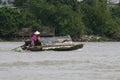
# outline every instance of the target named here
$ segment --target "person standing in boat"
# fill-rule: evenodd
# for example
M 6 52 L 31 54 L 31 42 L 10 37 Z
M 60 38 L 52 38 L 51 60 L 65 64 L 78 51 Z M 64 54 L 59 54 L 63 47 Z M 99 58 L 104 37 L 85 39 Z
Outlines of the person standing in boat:
M 41 46 L 41 44 L 40 33 L 41 32 L 37 31 L 35 32 L 34 33 L 34 34 L 31 38 L 31 46 Z

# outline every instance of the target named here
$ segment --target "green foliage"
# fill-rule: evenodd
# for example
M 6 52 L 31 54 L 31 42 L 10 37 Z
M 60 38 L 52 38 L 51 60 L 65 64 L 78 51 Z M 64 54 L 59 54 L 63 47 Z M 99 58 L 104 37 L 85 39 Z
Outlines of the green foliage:
M 11 36 L 15 35 L 18 30 L 23 27 L 28 27 L 39 26 L 39 24 L 38 24 L 36 19 L 33 15 L 26 11 L 22 11 L 15 9 L 1 8 L 0 9 L 0 35 L 3 36 Z
M 58 31 L 56 32 L 60 33 L 60 35 L 70 34 L 72 36 L 76 37 L 80 37 L 80 35 L 84 34 L 84 26 L 82 22 L 81 23 L 82 19 L 81 21 L 81 16 L 79 12 L 76 12 L 72 11 L 70 7 L 65 6 L 61 6 L 58 10 L 57 17 L 56 16 L 56 21 L 57 25 L 56 28 Z
M 16 31 L 17 30 L 16 23 L 16 19 L 17 15 L 15 14 L 20 14 L 14 10 L 10 10 L 6 8 L 1 8 L 0 11 L 0 31 L 1 35 L 8 35 L 9 34 L 10 35 Z M 14 16 L 13 17 L 13 15 L 14 15 Z
M 113 20 L 114 19 L 115 22 L 116 20 L 116 23 L 120 25 L 120 6 L 115 6 L 117 7 L 113 7 L 111 8 L 112 16 Z
M 75 6 L 73 6 L 73 2 L 75 3 L 76 7 L 76 11 L 77 9 L 77 5 L 76 5 L 77 1 L 78 0 L 65 0 L 67 1 L 63 0 L 43 0 L 45 1 L 41 0 L 29 0 L 27 4 L 28 4 L 27 6 L 30 12 L 34 14 L 37 18 L 37 19 L 41 20 L 42 25 L 48 26 L 52 26 L 56 28 L 56 34 L 59 35 L 63 35 L 70 34 L 72 36 L 76 37 L 81 35 L 84 34 L 84 26 L 81 19 L 82 17 L 80 12 L 74 11 L 75 10 Z
M 81 8 L 84 15 L 83 20 L 85 24 L 86 28 L 87 27 L 86 31 L 87 29 L 87 34 L 91 34 L 105 36 L 112 38 L 119 38 L 120 36 L 118 33 L 119 29 L 118 25 L 119 26 L 117 22 L 120 22 L 120 21 L 116 21 L 120 19 L 120 16 L 119 18 L 117 17 L 118 18 L 115 22 L 115 19 L 114 21 L 111 15 L 110 7 L 107 5 L 107 0 L 96 0 L 88 1 L 86 0 L 86 1 L 82 3 L 83 8 L 82 6 Z M 117 10 L 113 11 L 113 13 L 117 16 L 119 15 L 119 11 Z
M 111 38 L 120 40 L 120 13 L 120 6 L 111 7 L 107 5 L 107 0 L 85 0 L 81 2 L 78 2 L 78 0 L 15 0 L 14 4 L 18 9 L 12 9 L 4 8 L 0 8 L 0 36 L 8 36 L 15 35 L 18 30 L 23 27 L 31 27 L 34 29 L 38 29 L 44 26 L 49 27 L 54 27 L 56 30 L 56 35 L 66 35 L 68 34 L 75 38 L 78 38 L 85 34 L 90 35 L 99 35 Z
M 28 1 L 26 0 L 14 0 L 14 6 L 15 6 L 20 8 L 25 7 L 26 4 L 24 4 Z

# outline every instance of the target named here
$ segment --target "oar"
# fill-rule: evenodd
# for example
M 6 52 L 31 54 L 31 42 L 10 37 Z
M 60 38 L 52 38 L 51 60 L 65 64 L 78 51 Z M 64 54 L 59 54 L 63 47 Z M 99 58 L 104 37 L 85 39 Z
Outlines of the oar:
M 11 49 L 14 50 L 16 51 L 17 49 L 22 47 L 23 46 L 25 45 L 20 45 L 22 46 L 19 46 L 15 48 Z

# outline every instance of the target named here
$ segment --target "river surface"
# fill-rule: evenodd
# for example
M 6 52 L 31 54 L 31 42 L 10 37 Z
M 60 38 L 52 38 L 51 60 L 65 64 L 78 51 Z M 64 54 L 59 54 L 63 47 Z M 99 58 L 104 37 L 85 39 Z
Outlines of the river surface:
M 45 51 L 37 52 L 23 51 L 17 52 L 19 51 L 10 50 L 12 49 L 19 46 L 23 44 L 22 42 L 0 42 L 0 80 L 120 80 L 120 42 L 84 42 L 84 46 L 82 49 L 71 51 Z

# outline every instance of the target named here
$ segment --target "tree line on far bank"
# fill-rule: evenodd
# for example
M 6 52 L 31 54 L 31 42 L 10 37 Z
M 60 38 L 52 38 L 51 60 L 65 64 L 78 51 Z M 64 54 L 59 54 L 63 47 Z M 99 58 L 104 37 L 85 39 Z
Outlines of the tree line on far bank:
M 1 38 L 4 37 L 11 37 L 15 35 L 21 28 L 25 27 L 29 27 L 38 30 L 36 29 L 40 29 L 42 27 L 54 27 L 56 30 L 56 34 L 57 36 L 62 35 L 70 35 L 74 38 L 79 38 L 84 35 L 97 35 L 106 37 L 118 40 L 120 40 L 120 7 L 119 5 L 112 7 L 108 6 L 107 1 L 108 0 L 85 0 L 81 2 L 80 2 L 77 0 L 15 0 L 14 5 L 18 8 L 9 8 L 3 7 L 5 8 L 0 8 L 0 34 Z

